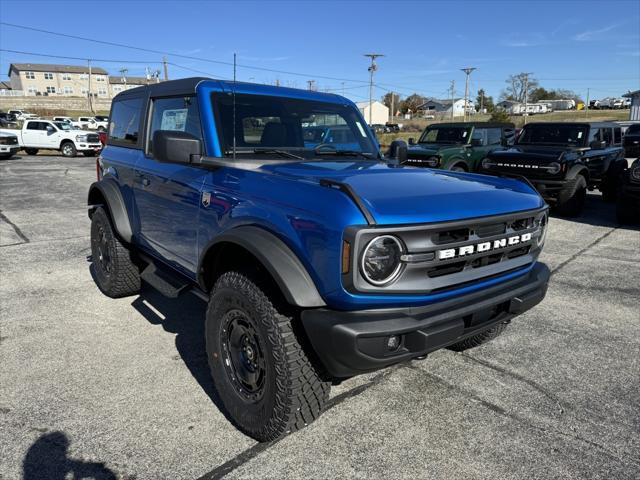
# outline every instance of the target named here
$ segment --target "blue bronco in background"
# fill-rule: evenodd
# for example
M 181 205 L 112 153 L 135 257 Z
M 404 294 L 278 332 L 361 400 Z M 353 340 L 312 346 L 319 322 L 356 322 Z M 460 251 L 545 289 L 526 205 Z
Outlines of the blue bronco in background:
M 546 237 L 549 208 L 530 185 L 515 179 L 406 167 L 407 145 L 395 141 L 386 157 L 380 154 L 376 139 L 352 101 L 336 95 L 260 85 L 193 78 L 140 87 L 119 94 L 112 103 L 107 145 L 96 162 L 98 180 L 90 187 L 88 199 L 91 228 L 92 270 L 98 287 L 111 298 L 138 294 L 142 280 L 170 298 L 191 290 L 209 303 L 204 321 L 207 355 L 217 394 L 229 418 L 245 433 L 264 442 L 304 427 L 322 413 L 332 382 L 426 355 L 439 348 L 467 349 L 498 336 L 513 317 L 540 303 L 546 292 L 550 270 L 537 260 Z

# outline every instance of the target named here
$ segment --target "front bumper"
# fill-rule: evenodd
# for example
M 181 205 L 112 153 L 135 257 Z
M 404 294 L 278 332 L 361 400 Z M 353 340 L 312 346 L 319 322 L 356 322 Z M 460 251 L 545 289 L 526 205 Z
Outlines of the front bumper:
M 528 273 L 514 279 L 480 291 L 425 306 L 359 311 L 337 311 L 326 309 L 311 309 L 302 312 L 302 322 L 308 337 L 320 360 L 330 374 L 336 377 L 347 377 L 375 370 L 431 352 L 458 342 L 499 323 L 508 321 L 539 303 L 545 296 L 550 275 L 549 267 L 537 262 Z M 400 336 L 400 346 L 392 352 L 387 347 L 387 339 L 393 335 Z
M 98 142 L 99 143 L 78 143 L 77 146 L 77 150 L 80 151 L 99 151 L 103 148 L 102 144 Z
M 20 149 L 21 147 L 18 145 L 0 145 L 0 154 L 9 154 L 13 155 L 17 153 Z

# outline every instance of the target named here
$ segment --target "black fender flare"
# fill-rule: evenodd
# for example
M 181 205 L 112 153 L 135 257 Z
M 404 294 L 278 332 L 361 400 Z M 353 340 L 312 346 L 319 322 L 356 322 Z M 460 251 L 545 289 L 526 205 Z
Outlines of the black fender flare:
M 580 164 L 571 167 L 567 173 L 566 177 L 564 177 L 568 180 L 571 180 L 576 178 L 578 174 L 582 174 L 584 175 L 588 183 L 589 179 L 589 171 L 586 165 Z
M 109 214 L 114 228 L 119 236 L 127 243 L 131 243 L 133 236 L 131 224 L 126 206 L 119 187 L 116 181 L 111 179 L 105 179 L 92 183 L 89 189 L 88 197 L 89 217 L 94 209 L 99 206 L 104 206 Z M 95 201 L 97 191 L 104 200 L 104 205 L 98 204 Z
M 258 259 L 267 270 L 278 285 L 286 300 L 291 304 L 301 307 L 321 307 L 326 305 L 318 291 L 313 280 L 295 253 L 281 240 L 265 229 L 253 226 L 241 226 L 232 229 L 215 238 L 203 251 L 200 257 L 198 267 L 199 283 L 202 287 L 204 283 L 202 276 L 204 271 L 203 264 L 209 250 L 222 242 L 237 244 L 247 250 Z

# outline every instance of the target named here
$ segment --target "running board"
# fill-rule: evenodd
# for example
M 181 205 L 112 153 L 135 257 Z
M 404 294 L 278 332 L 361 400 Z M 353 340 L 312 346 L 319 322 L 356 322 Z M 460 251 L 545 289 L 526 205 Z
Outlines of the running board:
M 155 289 L 164 296 L 170 298 L 176 298 L 184 292 L 189 290 L 191 284 L 187 281 L 171 275 L 158 268 L 151 262 L 143 271 L 139 277 Z

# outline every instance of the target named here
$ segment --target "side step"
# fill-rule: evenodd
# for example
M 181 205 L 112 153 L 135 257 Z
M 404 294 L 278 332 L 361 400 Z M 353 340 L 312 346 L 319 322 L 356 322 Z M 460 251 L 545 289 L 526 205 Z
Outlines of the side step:
M 191 285 L 188 281 L 169 274 L 158 268 L 151 262 L 143 271 L 140 275 L 142 280 L 143 280 L 157 290 L 163 295 L 169 298 L 176 298 L 185 291 L 187 291 Z

